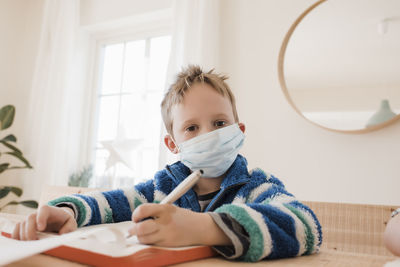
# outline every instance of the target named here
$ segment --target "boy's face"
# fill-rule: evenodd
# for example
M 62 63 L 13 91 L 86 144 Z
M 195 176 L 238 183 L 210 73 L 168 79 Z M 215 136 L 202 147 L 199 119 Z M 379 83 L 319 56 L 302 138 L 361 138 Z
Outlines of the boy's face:
M 164 140 L 170 151 L 174 153 L 178 153 L 177 145 L 199 135 L 207 133 L 217 129 L 231 125 L 235 123 L 231 102 L 228 98 L 221 95 L 209 85 L 205 83 L 196 83 L 188 90 L 187 90 L 182 103 L 179 104 L 172 107 L 171 111 L 172 123 L 172 130 L 173 138 L 169 135 L 166 136 Z M 244 133 L 244 126 L 241 122 L 239 126 Z

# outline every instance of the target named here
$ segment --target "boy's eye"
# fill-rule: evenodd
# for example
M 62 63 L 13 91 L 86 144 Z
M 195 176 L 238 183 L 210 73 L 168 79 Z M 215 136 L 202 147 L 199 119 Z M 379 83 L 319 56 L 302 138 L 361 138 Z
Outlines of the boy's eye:
M 186 131 L 191 132 L 196 130 L 197 128 L 197 126 L 193 125 L 188 127 L 187 126 Z
M 226 125 L 226 122 L 224 121 L 217 121 L 213 124 L 217 127 L 222 127 Z

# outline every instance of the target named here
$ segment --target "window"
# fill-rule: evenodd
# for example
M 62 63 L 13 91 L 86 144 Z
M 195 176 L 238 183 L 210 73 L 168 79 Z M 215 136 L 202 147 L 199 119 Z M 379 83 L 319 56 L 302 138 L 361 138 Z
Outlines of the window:
M 160 104 L 165 90 L 165 80 L 170 48 L 171 37 L 167 35 L 101 45 L 99 88 L 97 99 L 97 124 L 95 128 L 94 171 L 94 187 L 111 187 L 130 186 L 153 177 L 158 168 L 160 136 L 162 122 L 160 110 Z

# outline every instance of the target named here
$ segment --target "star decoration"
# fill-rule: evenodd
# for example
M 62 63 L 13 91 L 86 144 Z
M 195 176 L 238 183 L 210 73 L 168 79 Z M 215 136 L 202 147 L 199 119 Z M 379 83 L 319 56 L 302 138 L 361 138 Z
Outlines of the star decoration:
M 111 141 L 101 141 L 102 146 L 109 152 L 109 155 L 106 162 L 106 170 L 114 166 L 118 163 L 122 163 L 128 167 L 129 169 L 134 170 L 134 163 L 131 156 L 134 151 L 138 149 L 143 142 L 143 139 L 138 139 L 126 138 L 124 132 L 122 130 L 117 133 L 117 138 Z

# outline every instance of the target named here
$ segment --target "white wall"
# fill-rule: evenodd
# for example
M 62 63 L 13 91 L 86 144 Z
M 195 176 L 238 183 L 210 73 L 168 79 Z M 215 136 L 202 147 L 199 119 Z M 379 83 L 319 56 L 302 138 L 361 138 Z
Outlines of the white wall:
M 278 81 L 277 64 L 279 49 L 284 36 L 292 23 L 315 0 L 277 1 L 254 0 L 250 1 L 238 0 L 223 0 L 222 29 L 222 71 L 231 76 L 229 82 L 237 97 L 239 117 L 247 125 L 247 137 L 243 151 L 249 162 L 250 167 L 259 167 L 274 174 L 286 184 L 287 189 L 301 199 L 305 200 L 350 202 L 355 203 L 400 204 L 399 190 L 400 186 L 400 123 L 391 126 L 375 132 L 359 135 L 342 134 L 321 129 L 304 120 L 293 110 L 284 97 Z
M 39 39 L 40 27 L 43 4 L 43 0 L 37 0 L 33 1 L 27 0 L 0 0 L 0 32 L 1 36 L 0 49 L 0 80 L 1 84 L 0 91 L 0 107 L 9 104 L 16 106 L 16 116 L 12 127 L 6 131 L 15 135 L 19 139 L 16 146 L 24 151 L 25 144 L 22 138 L 25 129 L 24 125 L 27 109 L 27 96 L 31 86 L 36 55 Z M 7 181 L 12 181 L 16 184 L 20 183 L 18 174 L 22 172 L 29 172 L 29 170 L 14 170 L 2 174 L 0 184 L 7 184 Z
M 1 36 L 0 49 L 0 79 L 1 83 L 0 92 L 0 105 L 13 104 L 17 107 L 17 116 L 23 116 L 26 104 L 24 99 L 25 93 L 30 87 L 32 76 L 32 72 L 34 64 L 39 37 L 39 30 L 41 19 L 43 0 L 37 0 L 33 1 L 27 0 L 0 0 L 0 32 Z M 24 123 L 16 119 L 14 126 L 19 128 Z
M 17 147 L 26 152 L 26 143 L 23 137 L 28 129 L 26 129 L 25 125 L 27 114 L 27 103 L 32 81 L 35 61 L 38 46 L 42 12 L 44 0 L 0 0 L 0 33 L 1 37 L 0 48 L 0 107 L 10 104 L 16 106 L 16 115 L 12 127 L 1 133 L 0 138 L 8 134 L 13 134 L 18 138 Z M 24 193 L 21 200 L 33 199 L 38 199 L 38 196 L 33 196 L 29 188 L 23 186 L 25 180 L 24 176 L 29 177 L 29 173 L 33 170 L 23 169 L 18 170 L 11 170 L 0 174 L 0 185 L 11 185 L 23 187 Z M 1 162 L 11 162 L 19 165 L 21 163 L 9 157 L 2 157 Z M 11 193 L 3 202 L 15 200 L 14 196 Z M 31 209 L 20 207 L 21 211 L 31 212 Z M 9 206 L 7 211 L 15 210 L 15 206 Z M 32 184 L 36 181 L 30 181 Z

